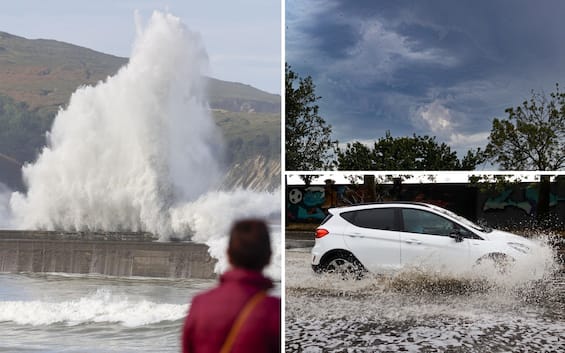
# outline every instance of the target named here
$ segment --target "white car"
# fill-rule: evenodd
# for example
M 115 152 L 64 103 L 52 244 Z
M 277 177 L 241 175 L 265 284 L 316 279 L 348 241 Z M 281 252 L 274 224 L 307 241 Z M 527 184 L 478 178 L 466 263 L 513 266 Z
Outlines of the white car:
M 316 231 L 315 245 L 312 250 L 312 267 L 317 272 L 349 272 L 360 273 L 367 270 L 376 273 L 386 272 L 408 266 L 430 266 L 436 269 L 451 270 L 467 269 L 483 262 L 491 262 L 501 270 L 518 259 L 529 255 L 532 249 L 539 245 L 528 239 L 517 235 L 480 226 L 450 211 L 430 204 L 407 202 L 392 202 L 361 205 L 329 209 L 329 214 Z

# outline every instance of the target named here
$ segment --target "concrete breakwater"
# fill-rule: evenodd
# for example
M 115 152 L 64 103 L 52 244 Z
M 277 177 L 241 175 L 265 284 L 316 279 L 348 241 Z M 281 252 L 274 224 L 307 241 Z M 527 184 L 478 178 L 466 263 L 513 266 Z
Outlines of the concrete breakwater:
M 114 276 L 133 276 L 179 278 L 201 278 L 205 279 L 217 277 L 214 272 L 215 260 L 209 256 L 207 245 L 190 242 L 157 242 L 151 234 L 127 232 L 115 233 L 76 233 L 41 231 L 16 231 L 0 230 L 0 272 L 57 272 L 86 274 L 90 273 Z

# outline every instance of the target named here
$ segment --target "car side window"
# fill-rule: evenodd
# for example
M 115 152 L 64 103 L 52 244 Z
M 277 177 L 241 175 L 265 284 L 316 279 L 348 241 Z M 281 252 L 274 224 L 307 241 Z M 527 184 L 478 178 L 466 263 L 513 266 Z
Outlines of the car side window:
M 403 209 L 402 211 L 404 228 L 404 232 L 444 236 L 448 236 L 459 228 L 454 222 L 433 213 L 417 209 Z
M 395 223 L 395 208 L 376 208 L 374 209 L 366 209 L 342 213 L 341 216 L 349 222 L 359 227 L 366 228 L 384 230 L 396 230 Z
M 328 220 L 334 216 L 332 214 L 328 214 L 323 220 L 320 224 L 321 225 L 325 224 L 328 221 L 330 221 Z

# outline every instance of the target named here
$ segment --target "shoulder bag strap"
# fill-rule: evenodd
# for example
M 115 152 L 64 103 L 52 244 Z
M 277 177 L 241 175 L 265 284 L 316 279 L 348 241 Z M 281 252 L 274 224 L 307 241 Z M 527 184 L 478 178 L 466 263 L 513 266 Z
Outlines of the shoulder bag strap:
M 240 330 L 247 318 L 260 301 L 266 296 L 266 292 L 262 290 L 253 295 L 246 303 L 239 313 L 234 323 L 231 328 L 225 341 L 221 348 L 220 353 L 226 353 L 230 352 Z

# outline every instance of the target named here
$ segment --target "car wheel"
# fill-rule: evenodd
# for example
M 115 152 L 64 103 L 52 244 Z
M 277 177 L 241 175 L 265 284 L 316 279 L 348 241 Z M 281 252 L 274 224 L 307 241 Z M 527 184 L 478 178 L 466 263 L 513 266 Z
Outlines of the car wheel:
M 493 253 L 485 255 L 477 260 L 477 265 L 485 265 L 495 269 L 495 271 L 501 274 L 509 273 L 508 272 L 512 266 L 514 259 L 506 254 L 500 253 Z
M 345 253 L 341 253 L 333 256 L 326 262 L 324 267 L 324 271 L 328 273 L 335 273 L 340 275 L 344 277 L 352 277 L 358 279 L 362 277 L 365 271 L 363 266 L 353 255 Z

